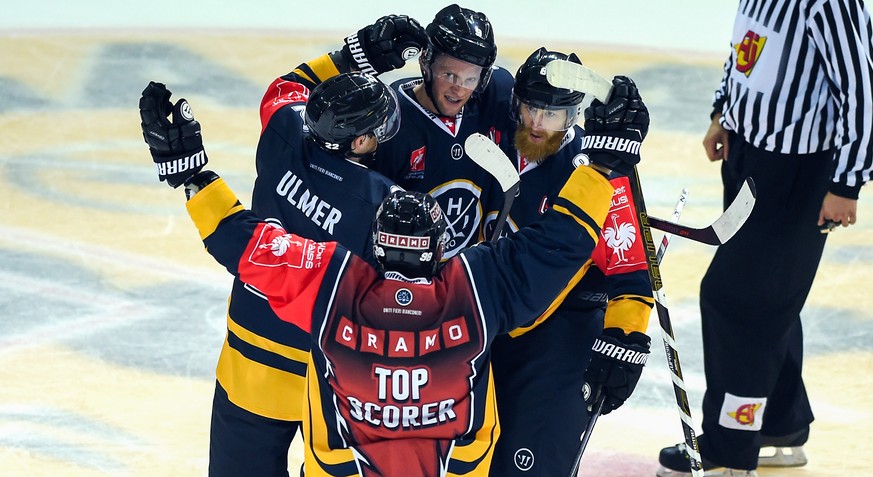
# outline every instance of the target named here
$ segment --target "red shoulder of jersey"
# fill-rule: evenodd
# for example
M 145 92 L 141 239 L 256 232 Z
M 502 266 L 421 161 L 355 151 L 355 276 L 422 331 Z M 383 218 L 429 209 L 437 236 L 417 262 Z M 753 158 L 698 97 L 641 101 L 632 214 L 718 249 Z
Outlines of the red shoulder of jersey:
M 287 233 L 282 229 L 266 223 L 258 225 L 241 258 L 238 266 L 239 276 L 242 281 L 255 287 L 268 297 L 272 308 L 280 318 L 296 325 L 307 332 L 311 332 L 311 320 L 318 292 L 326 274 L 331 257 L 336 250 L 336 242 L 318 242 Z
M 262 134 L 274 113 L 284 106 L 297 103 L 304 104 L 308 101 L 309 96 L 311 92 L 309 88 L 300 83 L 286 80 L 282 78 L 277 78 L 267 89 L 261 103 L 260 113 L 262 128 Z

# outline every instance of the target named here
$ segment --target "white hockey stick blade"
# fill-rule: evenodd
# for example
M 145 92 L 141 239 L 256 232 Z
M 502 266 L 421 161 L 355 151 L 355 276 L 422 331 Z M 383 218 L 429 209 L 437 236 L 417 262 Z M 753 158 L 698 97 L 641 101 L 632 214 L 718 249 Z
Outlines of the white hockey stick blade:
M 516 194 L 520 185 L 519 175 L 514 165 L 502 150 L 492 141 L 482 134 L 474 133 L 467 137 L 465 141 L 465 151 L 472 160 L 494 177 L 499 183 L 504 195 L 504 203 L 498 214 L 490 240 L 495 243 L 499 238 L 507 218 Z
M 722 216 L 713 223 L 712 227 L 716 235 L 724 243 L 736 234 L 746 221 L 750 215 L 754 207 L 756 200 L 756 191 L 754 182 L 749 176 L 745 181 L 740 191 L 737 196 Z
M 583 65 L 565 60 L 553 60 L 546 64 L 546 79 L 551 85 L 559 88 L 570 89 L 592 95 L 605 104 L 612 90 L 612 82 L 603 77 L 591 69 Z
M 507 192 L 520 182 L 519 175 L 511 161 L 501 149 L 492 141 L 485 136 L 479 133 L 472 133 L 465 141 L 465 150 L 467 154 L 471 159 L 497 179 L 503 192 Z

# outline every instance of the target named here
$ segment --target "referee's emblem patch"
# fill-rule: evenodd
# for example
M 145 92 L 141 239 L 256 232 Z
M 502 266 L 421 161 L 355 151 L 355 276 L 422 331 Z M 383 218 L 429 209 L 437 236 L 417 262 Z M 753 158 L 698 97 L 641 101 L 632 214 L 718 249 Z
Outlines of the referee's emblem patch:
M 751 73 L 764 48 L 767 38 L 759 35 L 750 29 L 745 35 L 742 41 L 735 45 L 737 54 L 736 63 L 736 69 L 748 77 Z

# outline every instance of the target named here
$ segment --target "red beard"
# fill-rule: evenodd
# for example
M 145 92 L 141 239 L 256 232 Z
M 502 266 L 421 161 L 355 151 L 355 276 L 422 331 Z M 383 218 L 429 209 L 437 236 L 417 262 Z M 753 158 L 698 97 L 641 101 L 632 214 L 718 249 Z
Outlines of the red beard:
M 538 163 L 557 152 L 563 139 L 564 134 L 559 131 L 548 131 L 536 134 L 539 135 L 551 134 L 541 142 L 537 143 L 531 142 L 530 135 L 532 131 L 530 127 L 519 124 L 515 134 L 514 141 L 517 150 L 527 161 Z

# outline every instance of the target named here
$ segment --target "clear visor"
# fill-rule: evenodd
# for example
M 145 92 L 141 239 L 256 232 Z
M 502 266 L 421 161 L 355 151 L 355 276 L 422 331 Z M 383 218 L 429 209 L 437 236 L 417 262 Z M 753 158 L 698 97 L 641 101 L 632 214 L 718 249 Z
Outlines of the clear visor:
M 387 141 L 394 137 L 399 130 L 401 122 L 401 115 L 396 96 L 392 88 L 387 88 L 388 91 L 391 97 L 390 108 L 382 125 L 375 128 L 372 132 L 379 144 Z
M 528 127 L 535 129 L 554 131 L 566 131 L 581 120 L 583 115 L 584 110 L 581 105 L 565 106 L 551 106 L 533 105 L 525 102 L 514 96 L 513 99 L 514 105 L 514 109 L 517 113 L 519 122 Z
M 439 55 L 430 68 L 434 80 L 449 86 L 457 86 L 469 90 L 475 90 L 478 86 L 482 76 L 483 68 L 461 60 L 444 55 Z

